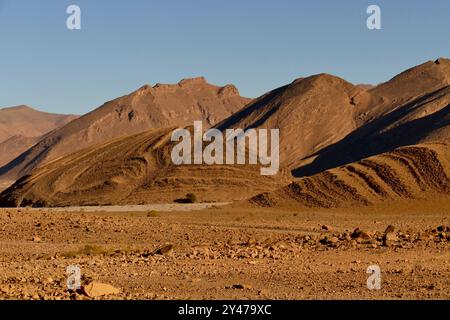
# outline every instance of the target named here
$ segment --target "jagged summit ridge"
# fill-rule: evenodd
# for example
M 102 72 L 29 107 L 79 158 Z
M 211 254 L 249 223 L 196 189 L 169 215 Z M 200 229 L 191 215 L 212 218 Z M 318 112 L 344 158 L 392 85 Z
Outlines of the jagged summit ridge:
M 228 84 L 224 86 L 219 86 L 213 85 L 208 82 L 205 77 L 197 77 L 193 78 L 185 78 L 181 80 L 175 84 L 170 84 L 158 83 L 154 85 L 146 84 L 144 85 L 130 95 L 136 94 L 139 95 L 147 94 L 154 95 L 169 93 L 173 93 L 179 90 L 184 90 L 189 92 L 192 90 L 198 90 L 207 89 L 214 90 L 222 97 L 231 97 L 240 95 L 238 88 L 232 84 Z

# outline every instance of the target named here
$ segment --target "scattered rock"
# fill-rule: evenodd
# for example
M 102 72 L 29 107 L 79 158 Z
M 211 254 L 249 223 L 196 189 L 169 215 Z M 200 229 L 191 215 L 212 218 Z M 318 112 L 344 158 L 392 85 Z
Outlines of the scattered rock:
M 41 242 L 41 238 L 38 236 L 34 236 L 32 240 L 34 242 Z
M 322 225 L 322 230 L 328 231 L 332 231 L 333 230 L 331 226 L 326 225 Z

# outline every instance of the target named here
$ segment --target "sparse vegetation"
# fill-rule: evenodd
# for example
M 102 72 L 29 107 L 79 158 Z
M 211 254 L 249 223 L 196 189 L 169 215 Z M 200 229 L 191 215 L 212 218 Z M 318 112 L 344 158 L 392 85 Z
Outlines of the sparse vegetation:
M 68 258 L 74 258 L 78 256 L 87 256 L 104 255 L 108 255 L 114 252 L 114 250 L 104 248 L 100 246 L 88 244 L 75 251 L 69 251 L 62 254 L 63 257 Z

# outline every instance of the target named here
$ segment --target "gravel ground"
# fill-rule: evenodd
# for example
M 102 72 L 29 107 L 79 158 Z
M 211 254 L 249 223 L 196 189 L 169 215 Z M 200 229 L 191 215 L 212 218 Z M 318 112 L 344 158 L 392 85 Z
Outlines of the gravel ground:
M 448 203 L 414 204 L 369 208 L 314 210 L 278 210 L 231 207 L 215 207 L 201 211 L 181 212 L 69 212 L 50 210 L 0 209 L 0 299 L 450 299 L 450 236 Z M 67 268 L 72 265 L 80 268 L 82 289 L 73 291 L 67 289 Z M 367 289 L 367 267 L 377 265 L 381 270 L 381 290 Z M 99 296 L 87 289 L 90 283 L 97 285 Z M 120 291 L 111 293 L 100 284 L 108 284 Z

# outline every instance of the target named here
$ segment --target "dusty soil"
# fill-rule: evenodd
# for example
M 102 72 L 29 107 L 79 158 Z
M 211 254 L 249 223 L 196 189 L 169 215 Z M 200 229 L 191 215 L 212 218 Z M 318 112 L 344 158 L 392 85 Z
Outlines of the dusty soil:
M 450 239 L 449 218 L 450 200 L 433 199 L 428 202 L 409 202 L 356 209 L 260 209 L 232 206 L 187 212 L 58 212 L 45 209 L 0 209 L 0 299 L 89 299 L 84 294 L 68 292 L 66 270 L 69 265 L 78 265 L 81 269 L 83 284 L 93 280 L 108 284 L 120 289 L 120 293 L 101 297 L 107 299 L 450 299 Z M 368 290 L 366 286 L 368 265 L 379 264 L 382 274 L 382 290 Z M 384 231 L 390 225 L 395 226 L 395 239 L 390 242 L 385 241 Z M 167 244 L 173 245 L 173 250 L 159 255 L 155 250 Z

